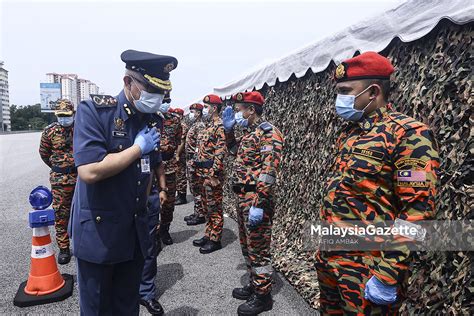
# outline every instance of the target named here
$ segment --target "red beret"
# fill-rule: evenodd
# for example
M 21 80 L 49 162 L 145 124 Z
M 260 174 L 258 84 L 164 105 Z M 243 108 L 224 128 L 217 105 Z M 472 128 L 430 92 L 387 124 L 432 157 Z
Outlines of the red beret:
M 207 103 L 208 104 L 222 104 L 222 101 L 220 97 L 216 95 L 213 94 L 209 94 L 204 97 L 203 102 Z
M 174 113 L 181 114 L 179 115 L 184 115 L 184 110 L 180 108 L 176 108 L 175 110 L 174 108 Z
M 373 79 L 390 79 L 390 75 L 394 72 L 394 68 L 390 61 L 385 57 L 375 52 L 366 52 L 342 62 L 338 66 L 335 71 L 334 77 L 337 82 L 341 82 L 354 80 Z
M 194 103 L 196 104 L 192 104 L 190 107 L 190 110 L 194 110 L 193 109 L 197 110 L 201 110 L 203 109 L 203 105 L 198 103 Z
M 238 94 L 232 96 L 232 100 L 237 101 L 235 102 L 250 103 L 256 104 L 262 106 L 264 103 L 264 97 L 257 91 L 251 91 L 253 92 L 249 92 L 237 93 Z

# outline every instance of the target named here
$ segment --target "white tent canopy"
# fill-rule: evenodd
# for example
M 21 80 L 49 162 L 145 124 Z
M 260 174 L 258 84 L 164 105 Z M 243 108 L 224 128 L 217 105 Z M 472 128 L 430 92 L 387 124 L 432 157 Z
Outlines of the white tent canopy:
M 250 73 L 244 77 L 214 89 L 214 93 L 224 97 L 240 92 L 263 88 L 264 84 L 271 86 L 275 85 L 277 79 L 281 82 L 287 81 L 293 73 L 298 78 L 305 75 L 309 68 L 315 73 L 325 70 L 332 60 L 337 63 L 353 56 L 356 51 L 381 51 L 389 45 L 393 38 L 397 37 L 406 42 L 414 41 L 426 35 L 438 24 L 441 19 L 446 18 L 457 24 L 463 24 L 474 20 L 474 0 L 410 0 L 374 18 L 359 23 L 350 27 L 339 33 L 321 40 Z

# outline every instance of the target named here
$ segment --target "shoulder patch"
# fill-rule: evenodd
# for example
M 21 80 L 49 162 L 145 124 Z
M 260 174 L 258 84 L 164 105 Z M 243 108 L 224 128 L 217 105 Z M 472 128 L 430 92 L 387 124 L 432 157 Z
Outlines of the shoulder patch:
M 273 128 L 273 126 L 268 122 L 262 122 L 259 126 L 260 129 L 266 133 L 270 132 Z
M 45 129 L 49 129 L 54 127 L 60 124 L 56 121 L 57 122 L 53 122 L 46 127 Z
M 94 105 L 99 108 L 112 107 L 113 107 L 117 106 L 118 102 L 117 99 L 109 95 L 104 95 L 90 94 L 91 98 Z
M 401 126 L 406 130 L 414 129 L 425 126 L 425 124 L 416 120 L 413 118 L 402 113 L 397 112 L 393 112 L 388 115 L 391 120 Z

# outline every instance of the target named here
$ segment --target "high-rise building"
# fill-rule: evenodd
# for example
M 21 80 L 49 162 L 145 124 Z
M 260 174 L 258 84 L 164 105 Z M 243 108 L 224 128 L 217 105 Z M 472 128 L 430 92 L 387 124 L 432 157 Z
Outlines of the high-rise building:
M 96 84 L 91 82 L 90 80 L 78 78 L 78 74 L 68 74 L 46 73 L 46 83 L 61 83 L 61 97 L 72 101 L 76 107 L 82 100 L 89 99 L 91 94 L 99 94 L 99 88 Z
M 9 100 L 9 92 L 8 75 L 8 71 L 3 67 L 4 63 L 3 61 L 0 61 L 0 125 L 1 131 L 10 131 L 11 129 L 10 107 Z

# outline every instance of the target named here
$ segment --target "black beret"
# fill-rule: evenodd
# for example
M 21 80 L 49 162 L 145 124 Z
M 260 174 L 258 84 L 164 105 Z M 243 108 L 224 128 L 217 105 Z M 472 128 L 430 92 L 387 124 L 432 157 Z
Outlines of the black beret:
M 149 84 L 159 89 L 166 91 L 170 91 L 172 87 L 169 80 L 170 72 L 177 67 L 178 62 L 176 58 L 171 56 L 159 55 L 146 52 L 142 52 L 134 50 L 126 50 L 121 55 L 121 59 L 126 65 L 127 69 L 140 73 Z

